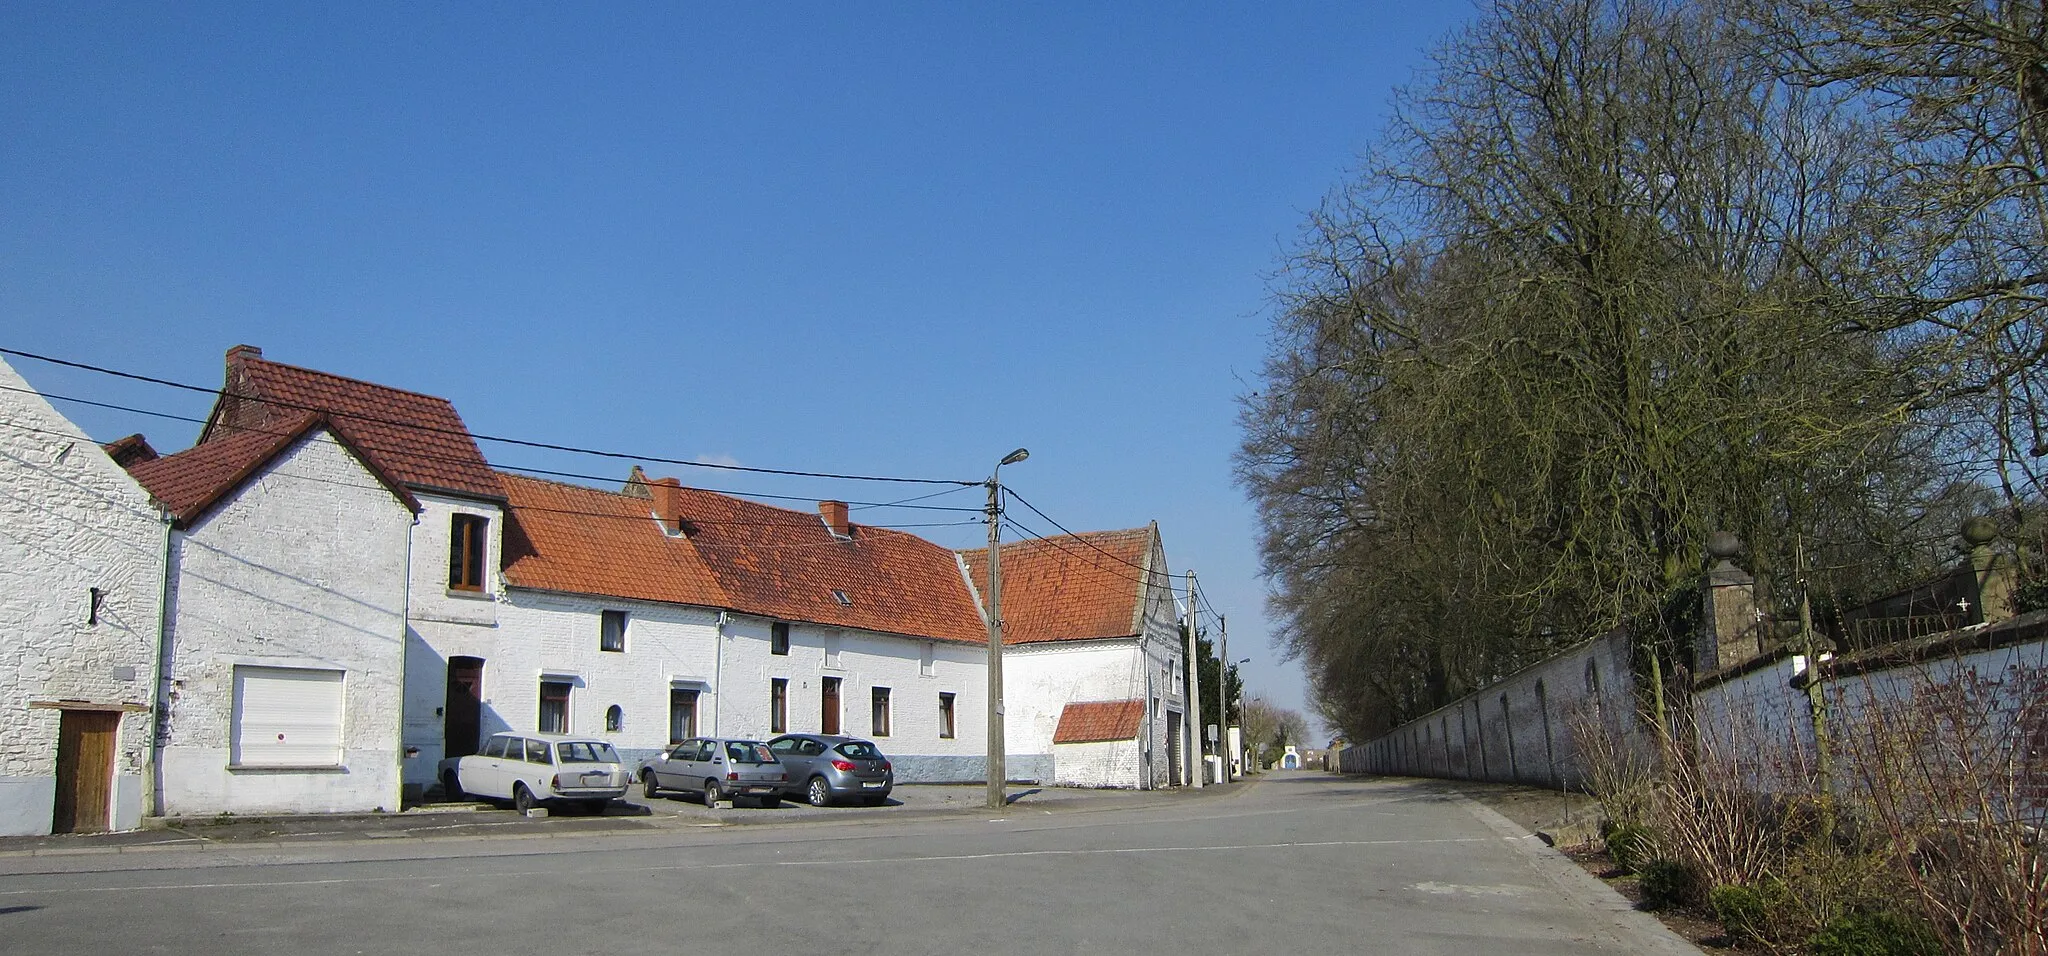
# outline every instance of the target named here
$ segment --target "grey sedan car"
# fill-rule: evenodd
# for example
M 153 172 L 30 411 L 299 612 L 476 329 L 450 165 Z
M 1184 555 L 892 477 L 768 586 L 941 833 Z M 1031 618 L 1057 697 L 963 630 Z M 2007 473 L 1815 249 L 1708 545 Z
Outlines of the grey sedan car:
M 893 788 L 893 768 L 891 763 L 871 741 L 843 736 L 800 733 L 777 737 L 769 742 L 768 748 L 784 765 L 787 777 L 784 792 L 800 797 L 815 806 L 826 806 L 837 800 L 856 800 L 874 805 L 884 802 Z
M 765 744 L 751 740 L 715 738 L 690 738 L 642 761 L 638 772 L 646 797 L 653 798 L 665 789 L 698 792 L 708 807 L 719 802 L 741 796 L 754 797 L 762 807 L 778 806 L 786 779 L 785 769 Z

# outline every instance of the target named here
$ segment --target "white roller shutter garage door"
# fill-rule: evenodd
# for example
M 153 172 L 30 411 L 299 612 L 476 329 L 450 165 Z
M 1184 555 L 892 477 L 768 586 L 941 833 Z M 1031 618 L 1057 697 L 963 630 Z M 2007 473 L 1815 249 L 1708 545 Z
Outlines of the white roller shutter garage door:
M 235 765 L 249 767 L 328 767 L 341 765 L 342 731 L 343 671 L 239 666 L 235 668 L 234 751 L 230 759 Z

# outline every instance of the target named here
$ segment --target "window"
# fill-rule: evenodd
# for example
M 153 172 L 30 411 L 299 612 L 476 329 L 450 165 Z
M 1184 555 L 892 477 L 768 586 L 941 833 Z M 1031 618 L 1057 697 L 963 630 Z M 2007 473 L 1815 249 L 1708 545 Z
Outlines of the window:
M 620 705 L 614 704 L 607 709 L 605 719 L 606 732 L 617 733 L 623 731 L 623 710 Z
M 790 640 L 789 623 L 777 621 L 771 624 L 771 654 L 785 656 L 789 654 Z
M 333 767 L 342 765 L 343 671 L 239 666 L 234 668 L 231 765 L 242 767 Z
M 628 615 L 626 611 L 618 610 L 602 610 L 601 615 L 601 627 L 600 650 L 607 652 L 624 652 L 626 648 L 626 632 Z
M 670 739 L 672 743 L 696 736 L 697 718 L 698 690 L 672 688 L 670 698 Z
M 480 751 L 481 755 L 488 757 L 499 758 L 504 756 L 508 738 L 501 736 L 494 736 L 488 740 Z
M 935 677 L 935 645 L 931 642 L 925 642 L 921 648 L 920 661 L 920 671 L 922 677 Z
M 454 514 L 451 521 L 448 587 L 455 590 L 482 591 L 484 586 L 484 561 L 487 542 L 488 519 L 482 516 L 467 514 Z
M 890 689 L 885 687 L 874 687 L 871 692 L 871 735 L 878 737 L 890 736 Z
M 803 741 L 801 738 L 787 737 L 774 741 L 769 745 L 771 752 L 779 756 L 795 756 Z
M 840 589 L 831 589 L 831 593 L 839 605 L 849 608 L 853 606 L 853 602 L 846 592 Z
M 938 737 L 946 739 L 955 738 L 955 694 L 946 692 L 938 694 L 939 702 L 939 728 Z
M 540 764 L 552 764 L 552 756 L 549 746 L 543 741 L 531 739 L 526 739 L 524 749 L 526 762 Z
M 541 733 L 565 734 L 569 732 L 569 699 L 572 685 L 566 682 L 543 681 L 540 686 L 540 699 L 538 721 L 538 728 Z
M 787 679 L 774 677 L 771 681 L 771 696 L 770 733 L 783 733 L 787 731 Z

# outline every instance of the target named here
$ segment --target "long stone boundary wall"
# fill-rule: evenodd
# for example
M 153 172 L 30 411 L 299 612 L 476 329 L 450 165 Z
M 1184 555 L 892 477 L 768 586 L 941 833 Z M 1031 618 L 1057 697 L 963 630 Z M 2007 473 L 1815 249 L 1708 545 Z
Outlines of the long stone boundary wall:
M 1855 773 L 1858 741 L 1883 740 L 1889 730 L 1876 722 L 1945 722 L 1964 729 L 1962 744 L 1985 750 L 1983 764 L 2012 767 L 2011 793 L 2029 807 L 2048 805 L 2048 610 L 1824 660 L 1818 668 L 1822 691 L 1810 694 L 1807 659 L 1781 650 L 1694 677 L 1689 694 L 1677 692 L 1666 703 L 1678 730 L 1690 725 L 1693 745 L 1733 754 L 1749 787 L 1765 791 L 1809 788 L 1816 780 L 1815 697 L 1822 701 L 1837 775 Z M 1583 789 L 1589 770 L 1586 747 L 1634 748 L 1645 756 L 1655 751 L 1653 730 L 1640 715 L 1644 707 L 1628 634 L 1619 631 L 1581 644 L 1337 756 L 1345 773 L 1397 775 L 1513 782 L 1557 789 Z
M 1513 782 L 1559 789 L 1583 787 L 1587 763 L 1581 756 L 1583 731 L 1595 727 L 1606 728 L 1611 739 L 1648 741 L 1639 723 L 1629 635 L 1618 631 L 1575 646 L 1411 722 L 1378 739 L 1341 750 L 1337 761 L 1342 772 Z

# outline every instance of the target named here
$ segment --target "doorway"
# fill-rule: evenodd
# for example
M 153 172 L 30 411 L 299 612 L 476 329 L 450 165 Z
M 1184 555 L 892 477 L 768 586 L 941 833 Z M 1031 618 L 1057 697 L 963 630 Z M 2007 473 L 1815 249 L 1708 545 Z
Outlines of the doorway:
M 477 754 L 481 728 L 481 696 L 484 659 L 458 656 L 449 659 L 444 709 L 444 757 L 459 757 Z
M 1182 786 L 1191 782 L 1183 778 L 1183 747 L 1182 714 L 1169 711 L 1167 717 L 1167 731 L 1168 777 L 1170 786 Z
M 117 711 L 67 710 L 61 711 L 57 757 L 56 789 L 51 831 L 58 833 L 91 833 L 108 831 L 110 822 L 116 741 L 121 713 Z
M 835 735 L 840 733 L 840 690 L 841 678 L 825 677 L 822 682 L 821 734 Z
M 674 743 L 697 736 L 697 711 L 699 690 L 672 688 L 670 698 L 670 742 Z

